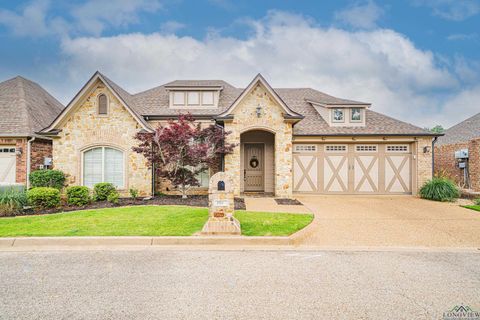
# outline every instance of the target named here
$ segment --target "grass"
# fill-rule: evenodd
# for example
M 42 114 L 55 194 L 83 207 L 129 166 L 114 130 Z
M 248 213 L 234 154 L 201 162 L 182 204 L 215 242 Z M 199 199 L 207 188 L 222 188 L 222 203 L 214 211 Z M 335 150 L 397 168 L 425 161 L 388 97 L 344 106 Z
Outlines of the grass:
M 197 208 L 181 206 L 137 206 L 131 207 L 99 209 L 35 216 L 22 216 L 0 219 L 0 237 L 56 236 L 189 236 L 201 230 L 208 217 L 208 210 L 204 208 Z M 313 220 L 313 215 L 236 211 L 235 215 L 242 225 L 242 234 L 249 236 L 287 236 L 309 224 Z
M 467 205 L 462 207 L 470 209 L 477 211 L 480 211 L 480 205 Z

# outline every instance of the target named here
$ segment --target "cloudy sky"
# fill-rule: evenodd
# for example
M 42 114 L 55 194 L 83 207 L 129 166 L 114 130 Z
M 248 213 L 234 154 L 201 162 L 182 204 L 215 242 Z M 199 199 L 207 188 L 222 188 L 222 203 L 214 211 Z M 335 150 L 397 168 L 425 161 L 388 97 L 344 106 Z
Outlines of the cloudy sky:
M 132 93 L 138 92 L 176 79 L 223 79 L 238 87 L 244 87 L 260 71 L 274 87 L 311 87 L 339 97 L 371 102 L 375 110 L 421 126 L 441 125 L 448 127 L 480 111 L 480 0 L 409 0 L 401 1 L 347 0 L 317 1 L 277 0 L 248 1 L 232 0 L 90 0 L 85 1 L 47 0 L 18 1 L 0 0 L 0 82 L 20 74 L 41 84 L 65 105 L 97 69 Z

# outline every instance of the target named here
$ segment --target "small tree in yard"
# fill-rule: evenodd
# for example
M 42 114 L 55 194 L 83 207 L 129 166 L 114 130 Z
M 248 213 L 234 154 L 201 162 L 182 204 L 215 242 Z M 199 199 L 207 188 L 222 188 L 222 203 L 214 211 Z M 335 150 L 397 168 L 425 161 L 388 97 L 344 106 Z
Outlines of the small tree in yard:
M 173 185 L 180 188 L 182 193 L 182 197 L 186 199 L 188 190 L 191 187 L 200 185 L 196 175 L 215 165 L 219 164 L 223 156 L 232 152 L 236 144 L 225 144 L 225 138 L 229 133 L 224 131 L 221 127 L 214 125 L 202 129 L 199 124 L 195 124 L 192 116 L 188 114 L 186 115 L 179 115 L 178 121 L 170 120 L 166 126 L 159 125 L 156 129 L 154 133 L 139 133 L 134 137 L 140 141 L 138 147 L 134 147 L 133 151 L 144 155 L 150 166 L 154 166 L 159 176 L 170 180 Z

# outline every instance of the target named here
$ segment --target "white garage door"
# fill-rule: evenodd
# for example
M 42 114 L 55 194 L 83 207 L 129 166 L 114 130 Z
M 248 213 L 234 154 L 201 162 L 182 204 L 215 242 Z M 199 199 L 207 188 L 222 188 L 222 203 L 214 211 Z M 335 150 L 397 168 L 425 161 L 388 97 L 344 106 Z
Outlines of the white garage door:
M 412 158 L 409 144 L 318 144 L 316 145 L 295 145 L 293 169 L 294 173 L 294 192 L 316 193 L 371 194 L 390 194 L 394 193 L 405 194 L 411 193 Z
M 0 146 L 0 184 L 15 184 L 16 161 L 16 155 L 15 150 L 16 152 L 15 146 Z

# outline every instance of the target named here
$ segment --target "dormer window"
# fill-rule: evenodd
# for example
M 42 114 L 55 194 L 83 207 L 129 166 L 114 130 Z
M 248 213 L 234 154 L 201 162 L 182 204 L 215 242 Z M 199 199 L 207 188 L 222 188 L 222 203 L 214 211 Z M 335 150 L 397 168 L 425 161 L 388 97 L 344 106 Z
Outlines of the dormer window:
M 108 100 L 106 95 L 104 94 L 100 94 L 98 97 L 98 114 L 101 115 L 107 115 L 108 111 Z
M 360 108 L 352 108 L 351 111 L 351 122 L 362 122 L 362 109 Z
M 332 117 L 333 122 L 344 122 L 345 119 L 344 114 L 344 109 L 334 109 L 332 110 L 333 114 L 333 119 Z
M 199 89 L 195 90 L 170 90 L 170 108 L 177 109 L 191 109 L 200 108 L 198 109 L 217 108 L 218 102 L 220 92 L 211 90 Z

